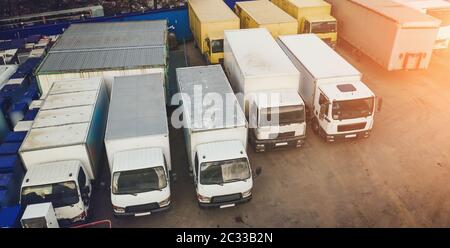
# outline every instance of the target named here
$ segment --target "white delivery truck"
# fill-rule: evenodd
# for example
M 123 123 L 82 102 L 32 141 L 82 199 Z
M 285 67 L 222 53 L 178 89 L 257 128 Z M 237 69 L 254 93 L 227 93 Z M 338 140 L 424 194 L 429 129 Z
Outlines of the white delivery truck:
M 433 49 L 440 24 L 440 20 L 419 12 L 419 11 L 409 8 L 391 0 L 325 0 L 332 5 L 332 14 L 338 21 L 339 39 L 343 39 L 354 47 L 358 49 L 388 71 L 399 70 L 405 70 L 424 69 L 428 68 L 431 58 Z
M 368 137 L 373 126 L 376 98 L 374 94 L 361 80 L 362 76 L 360 72 L 351 65 L 319 38 L 313 34 L 280 36 L 278 42 L 282 48 L 291 59 L 302 75 L 300 82 L 299 92 L 306 104 L 308 114 L 312 121 L 312 127 L 313 131 L 326 138 L 327 141 L 333 141 L 344 138 Z
M 137 216 L 146 215 L 156 212 L 169 209 L 170 205 L 170 182 L 171 162 L 169 136 L 164 88 L 164 74 L 160 73 L 131 76 L 116 77 L 112 85 L 112 91 L 105 137 L 105 145 L 111 176 L 111 200 L 115 216 Z
M 224 54 L 224 68 L 241 106 L 245 113 L 250 126 L 250 142 L 257 152 L 262 152 L 273 149 L 291 146 L 296 147 L 302 146 L 306 135 L 306 128 L 304 103 L 298 93 L 298 83 L 301 75 L 267 30 L 262 28 L 255 29 L 235 30 L 225 31 Z M 277 116 L 279 121 L 273 118 Z
M 55 82 L 49 92 L 19 150 L 20 156 L 27 171 L 23 180 L 21 188 L 21 205 L 25 207 L 32 204 L 51 202 L 58 220 L 62 226 L 85 220 L 88 215 L 92 184 L 97 175 L 99 165 L 103 152 L 103 141 L 109 103 L 105 85 L 101 78 L 91 78 Z
M 218 207 L 222 208 L 234 206 L 239 203 L 248 202 L 252 196 L 252 174 L 246 151 L 247 137 L 247 125 L 244 114 L 240 108 L 227 79 L 220 65 L 180 68 L 176 69 L 179 90 L 181 94 L 182 106 L 181 106 L 188 159 L 190 167 L 193 173 L 199 207 Z

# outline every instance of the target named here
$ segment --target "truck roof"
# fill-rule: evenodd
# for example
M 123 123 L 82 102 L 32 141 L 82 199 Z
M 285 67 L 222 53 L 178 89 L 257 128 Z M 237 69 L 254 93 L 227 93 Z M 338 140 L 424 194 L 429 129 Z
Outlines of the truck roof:
M 275 101 L 271 102 L 267 101 L 260 101 L 260 98 L 256 97 L 254 99 L 257 104 L 258 108 L 271 108 L 275 107 L 296 106 L 300 104 L 298 103 L 304 103 L 303 99 L 300 96 L 297 91 L 293 90 L 288 90 L 282 89 L 284 90 L 271 90 L 270 93 L 274 93 L 275 94 L 279 93 L 279 101 Z M 264 91 L 265 95 L 266 94 L 268 93 Z M 259 92 L 253 92 L 257 94 Z M 266 98 L 261 98 L 264 99 Z
M 89 122 L 92 116 L 94 109 L 94 105 L 88 105 L 84 106 L 72 107 L 69 108 L 55 109 L 39 111 L 33 122 L 32 128 L 40 128 L 45 127 L 56 126 L 74 123 L 82 123 Z
M 124 171 L 135 170 L 153 167 L 159 166 L 163 166 L 164 156 L 161 148 L 145 148 L 143 149 L 137 149 L 118 152 L 114 156 L 114 163 L 113 161 L 114 168 L 114 172 Z
M 164 82 L 164 75 L 161 73 L 155 73 L 153 74 L 148 74 L 131 76 L 115 77 L 112 88 L 107 125 L 105 136 L 105 140 L 123 139 L 128 138 L 155 135 L 168 135 L 168 127 L 165 103 Z
M 237 158 L 241 158 L 239 157 L 245 158 L 247 157 L 245 148 L 241 142 L 236 140 L 231 141 L 227 141 L 215 142 L 197 145 L 197 152 L 200 161 L 220 161 L 232 159 Z M 237 157 L 239 154 L 242 156 Z M 208 153 L 208 156 L 204 155 Z
M 328 6 L 332 5 L 328 3 L 323 0 L 286 0 L 292 3 L 294 5 L 299 8 L 310 7 L 318 7 L 324 6 Z
M 27 171 L 23 180 L 22 187 L 41 185 L 49 184 L 68 181 L 77 180 L 75 174 L 82 165 L 80 161 L 74 160 L 69 160 L 65 161 L 61 161 L 41 164 L 37 166 L 30 167 Z M 57 166 L 54 165 L 57 164 Z
M 372 97 L 375 95 L 374 94 L 365 84 L 360 81 L 356 81 L 349 83 L 348 86 L 344 84 L 346 83 L 338 84 L 330 84 L 320 85 L 319 87 L 330 99 L 331 100 L 343 100 L 360 99 L 365 98 Z M 345 86 L 354 88 L 352 90 L 344 91 L 341 90 L 337 87 L 347 87 Z
M 195 111 L 185 106 L 184 111 L 187 112 L 184 116 L 187 120 L 186 121 L 191 129 L 196 131 L 214 129 L 218 129 L 234 127 L 246 126 L 246 120 L 244 115 L 225 74 L 220 65 L 212 65 L 210 66 L 203 66 L 180 68 L 176 68 L 177 79 L 180 93 L 183 93 L 191 99 L 182 99 L 185 103 L 190 102 L 192 107 Z M 224 114 L 216 120 L 213 116 L 209 119 L 204 118 L 209 111 L 213 111 L 210 103 L 206 103 L 205 96 L 214 96 L 210 94 L 215 94 L 221 97 L 221 106 L 213 106 L 220 107 L 219 111 Z M 201 99 L 197 94 L 196 86 L 201 86 Z M 194 113 L 200 105 L 202 106 L 202 113 Z M 227 97 L 233 97 L 232 101 L 226 101 Z M 229 116 L 227 112 L 232 112 L 232 116 Z
M 47 93 L 50 95 L 60 94 L 67 93 L 71 93 L 83 91 L 99 90 L 103 81 L 104 80 L 100 77 L 91 77 L 93 78 L 88 78 L 80 80 L 81 79 L 71 79 L 62 81 L 58 81 L 58 83 L 57 84 L 53 84 L 52 87 L 51 92 Z
M 298 21 L 295 19 L 271 2 L 267 0 L 256 0 L 254 1 L 249 1 L 237 2 L 236 5 L 238 6 L 254 19 L 257 23 L 261 25 L 266 24 L 287 23 L 294 22 Z
M 441 21 L 437 19 L 422 13 L 421 12 L 398 3 L 392 0 L 379 0 L 375 1 L 371 0 L 347 0 L 375 12 L 399 24 L 403 27 L 439 27 Z
M 395 1 L 402 4 L 406 5 L 406 6 L 420 10 L 437 9 L 450 9 L 450 2 L 442 0 L 393 0 Z
M 84 91 L 82 92 L 75 92 L 60 94 L 54 94 L 48 95 L 46 99 L 41 107 L 41 110 L 45 110 L 56 109 L 71 107 L 77 106 L 94 105 L 97 99 L 98 91 Z
M 306 68 L 315 78 L 329 78 L 338 77 L 357 76 L 361 77 L 361 73 L 319 38 L 314 34 L 301 34 L 299 35 L 292 35 L 280 36 L 279 40 L 285 48 L 289 50 Z
M 308 15 L 310 16 L 305 16 L 305 19 L 309 21 L 310 22 L 314 22 L 318 21 L 322 22 L 327 21 L 337 21 L 335 20 L 337 19 L 330 15 Z
M 199 19 L 203 22 L 210 23 L 210 22 L 231 21 L 229 20 L 239 21 L 239 19 L 231 9 L 225 4 L 223 0 L 189 0 L 188 2 Z
M 285 75 L 298 75 L 299 73 L 295 67 L 276 42 L 266 28 L 258 28 L 256 29 L 228 30 L 225 31 L 225 37 L 234 56 L 241 70 L 245 77 L 261 77 Z

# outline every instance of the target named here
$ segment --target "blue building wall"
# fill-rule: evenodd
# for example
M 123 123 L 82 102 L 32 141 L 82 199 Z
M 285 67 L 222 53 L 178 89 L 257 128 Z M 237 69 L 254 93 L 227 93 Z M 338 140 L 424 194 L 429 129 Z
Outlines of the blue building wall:
M 189 22 L 187 7 L 182 7 L 180 8 L 163 10 L 149 11 L 141 13 L 133 13 L 114 16 L 100 17 L 90 19 L 83 21 L 67 22 L 63 22 L 56 24 L 40 25 L 24 28 L 0 31 L 0 40 L 24 38 L 33 35 L 41 34 L 44 35 L 53 35 L 60 34 L 72 23 L 101 22 L 129 21 L 142 20 L 150 20 L 167 19 L 169 27 L 173 27 L 172 30 L 176 35 L 178 40 L 189 40 L 193 38 L 189 28 Z

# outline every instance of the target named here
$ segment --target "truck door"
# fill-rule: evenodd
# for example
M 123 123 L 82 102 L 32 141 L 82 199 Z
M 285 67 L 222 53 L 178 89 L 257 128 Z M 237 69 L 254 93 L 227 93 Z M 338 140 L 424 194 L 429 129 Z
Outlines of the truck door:
M 405 53 L 403 63 L 403 69 L 406 70 L 410 70 L 419 69 L 422 59 L 423 58 L 425 58 L 426 54 L 427 53 Z
M 315 108 L 314 113 L 317 118 L 318 124 L 322 129 L 326 131 L 328 129 L 328 125 L 330 122 L 329 116 L 330 104 L 329 99 L 321 92 L 319 92 L 319 97 L 318 104 Z

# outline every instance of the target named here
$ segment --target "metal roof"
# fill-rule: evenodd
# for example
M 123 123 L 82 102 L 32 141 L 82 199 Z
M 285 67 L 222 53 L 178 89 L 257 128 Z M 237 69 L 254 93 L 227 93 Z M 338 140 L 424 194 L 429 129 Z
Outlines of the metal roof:
M 227 78 L 220 65 L 213 65 L 211 66 L 202 66 L 182 68 L 177 68 L 176 71 L 179 88 L 180 93 L 185 94 L 181 97 L 189 97 L 190 99 L 183 99 L 184 109 L 184 115 L 187 120 L 189 127 L 195 130 L 217 129 L 241 126 L 246 126 L 246 120 L 241 108 L 239 105 Z M 213 116 L 214 113 L 222 113 L 222 116 Z M 208 97 L 215 103 L 209 103 Z M 201 95 L 198 95 L 198 90 L 201 90 Z M 196 106 L 202 106 L 201 110 Z M 220 97 L 220 99 L 214 98 L 215 96 Z M 192 106 L 187 106 L 188 102 Z M 230 97 L 232 97 L 232 101 L 229 100 Z M 212 118 L 204 118 L 209 116 Z M 195 111 L 202 111 L 197 113 Z
M 94 23 L 74 24 L 69 27 L 60 38 L 49 52 L 39 68 L 37 74 L 43 74 L 67 72 L 78 72 L 83 71 L 140 68 L 157 67 L 165 67 L 166 63 L 167 49 L 167 20 L 158 20 L 156 21 L 138 21 L 126 22 Z
M 139 137 L 153 135 L 168 135 L 168 124 L 165 104 L 164 81 L 164 75 L 160 73 L 148 74 L 133 76 L 116 77 L 112 85 L 111 99 L 110 104 L 106 131 L 105 140 L 123 139 L 133 137 Z
M 124 171 L 144 169 L 159 166 L 163 166 L 162 162 L 164 159 L 163 152 L 161 148 L 146 148 L 140 149 L 129 150 L 118 152 L 114 155 L 114 172 L 120 171 Z
M 76 71 L 91 70 L 113 69 L 118 68 L 124 69 L 128 68 L 164 66 L 166 62 L 165 56 L 166 50 L 164 47 L 150 47 L 146 48 L 120 49 L 112 50 L 90 51 L 64 52 L 49 53 L 41 66 L 38 73 L 72 72 Z

